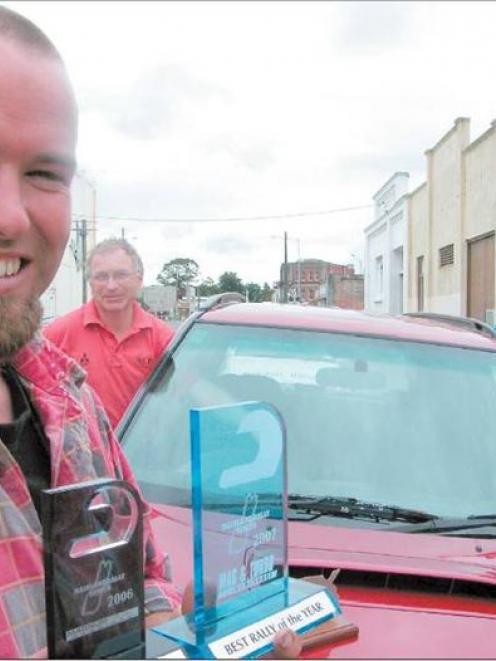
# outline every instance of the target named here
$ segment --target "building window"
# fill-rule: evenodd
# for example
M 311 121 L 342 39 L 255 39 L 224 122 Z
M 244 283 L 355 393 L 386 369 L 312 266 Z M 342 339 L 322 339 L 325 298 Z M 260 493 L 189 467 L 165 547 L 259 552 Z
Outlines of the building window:
M 383 295 L 384 278 L 383 275 L 383 257 L 382 255 L 375 258 L 375 284 L 376 282 L 375 292 L 377 297 L 382 297 Z
M 424 256 L 418 256 L 417 259 L 417 311 L 420 312 L 424 310 L 424 274 L 423 270 L 424 260 Z
M 444 246 L 439 249 L 439 266 L 442 267 L 446 265 L 453 264 L 454 262 L 454 244 L 449 244 Z

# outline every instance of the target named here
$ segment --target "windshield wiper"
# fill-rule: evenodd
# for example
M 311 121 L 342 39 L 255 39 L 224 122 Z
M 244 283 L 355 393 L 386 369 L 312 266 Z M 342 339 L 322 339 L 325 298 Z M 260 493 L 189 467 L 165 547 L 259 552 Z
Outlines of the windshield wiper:
M 394 506 L 363 501 L 353 497 L 320 497 L 304 496 L 297 494 L 289 494 L 288 499 L 288 508 L 306 513 L 314 518 L 326 515 L 353 519 L 362 518 L 374 520 L 378 522 L 385 521 L 402 521 L 408 523 L 419 523 L 432 522 L 437 519 L 437 515 L 422 511 Z
M 452 532 L 459 532 L 475 530 L 486 527 L 496 526 L 496 515 L 491 514 L 487 515 L 471 515 L 467 517 L 450 518 L 446 517 L 439 517 L 432 521 L 421 522 L 411 525 L 398 526 L 395 530 L 402 532 L 415 534 L 420 533 L 431 533 L 448 534 Z M 485 537 L 490 537 L 492 538 L 496 536 L 496 532 L 489 534 L 484 534 L 468 533 L 462 536 Z
M 291 493 L 288 497 L 288 508 L 307 515 L 307 520 L 312 520 L 326 515 L 344 518 L 374 520 L 378 523 L 386 521 L 394 523 L 387 530 L 413 534 L 422 533 L 436 533 L 440 534 L 461 533 L 466 537 L 496 537 L 496 533 L 476 533 L 475 531 L 485 527 L 491 527 L 496 526 L 496 514 L 476 514 L 466 517 L 450 518 L 419 510 L 368 502 L 352 497 L 327 497 L 307 496 Z

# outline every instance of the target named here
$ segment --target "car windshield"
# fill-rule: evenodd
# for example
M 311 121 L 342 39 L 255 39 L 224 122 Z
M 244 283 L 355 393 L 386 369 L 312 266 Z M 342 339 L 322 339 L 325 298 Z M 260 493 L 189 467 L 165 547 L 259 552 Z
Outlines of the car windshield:
M 147 498 L 153 502 L 187 505 L 190 501 L 189 409 L 252 400 L 270 401 L 280 412 L 287 426 L 289 492 L 302 496 L 355 498 L 364 501 L 423 511 L 444 517 L 461 517 L 494 511 L 496 499 L 496 355 L 489 352 L 411 342 L 310 331 L 195 323 L 175 352 L 160 368 L 123 433 L 123 447 Z

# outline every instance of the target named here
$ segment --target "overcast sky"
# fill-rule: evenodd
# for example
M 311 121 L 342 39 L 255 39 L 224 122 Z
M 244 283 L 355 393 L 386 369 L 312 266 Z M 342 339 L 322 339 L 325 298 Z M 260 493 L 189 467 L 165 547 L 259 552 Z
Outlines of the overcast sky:
M 198 2 L 72 2 L 3 2 L 35 21 L 49 35 L 64 56 L 81 106 L 78 166 L 96 183 L 100 238 L 120 234 L 122 227 L 144 257 L 147 284 L 153 282 L 163 263 L 178 256 L 196 259 L 203 277 L 217 278 L 225 270 L 235 270 L 243 280 L 274 283 L 283 257 L 283 231 L 289 232 L 289 260 L 313 257 L 343 263 L 357 262 L 363 251 L 363 228 L 373 220 L 372 208 L 313 216 L 314 212 L 370 205 L 372 196 L 395 171 L 410 172 L 410 191 L 425 180 L 425 150 L 434 145 L 460 115 L 471 117 L 473 140 L 496 118 L 496 89 L 491 72 L 496 61 L 496 2 L 212 2 L 205 0 Z M 307 213 L 293 219 L 209 222 L 164 223 L 160 219 L 224 219 Z M 135 217 L 142 221 L 110 220 Z

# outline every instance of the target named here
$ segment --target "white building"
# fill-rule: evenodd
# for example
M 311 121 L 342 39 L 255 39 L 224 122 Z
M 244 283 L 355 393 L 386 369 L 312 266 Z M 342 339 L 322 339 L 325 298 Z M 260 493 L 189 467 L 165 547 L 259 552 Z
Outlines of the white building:
M 177 293 L 177 287 L 170 285 L 162 285 L 158 284 L 143 287 L 142 292 L 144 301 L 151 311 L 153 313 L 160 316 L 165 316 L 169 318 L 173 318 L 176 305 Z
M 407 245 L 408 187 L 409 174 L 405 172 L 397 172 L 373 195 L 375 220 L 365 228 L 365 259 L 364 270 L 365 278 L 364 305 L 367 312 L 402 313 L 407 296 L 408 286 L 406 272 L 404 276 L 404 253 L 407 254 Z
M 94 185 L 79 172 L 74 178 L 71 190 L 72 198 L 72 217 L 70 237 L 59 268 L 50 286 L 41 297 L 41 302 L 43 306 L 43 324 L 49 323 L 53 319 L 77 308 L 83 303 L 83 265 L 84 253 L 90 250 L 96 243 L 96 230 L 95 207 L 96 193 Z

